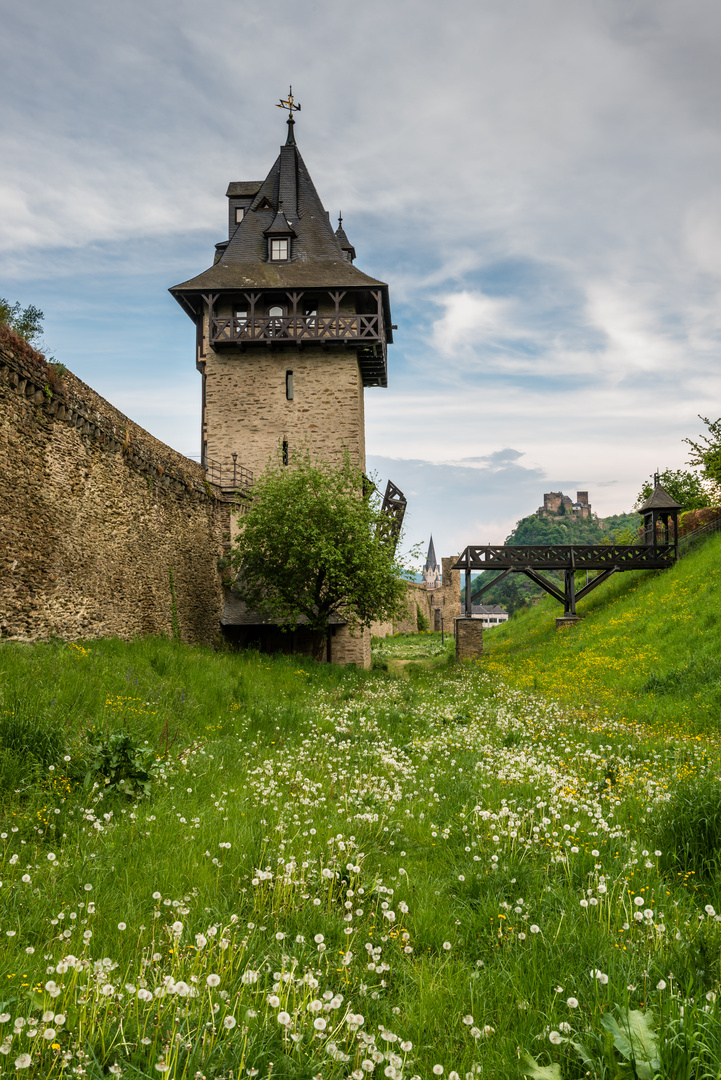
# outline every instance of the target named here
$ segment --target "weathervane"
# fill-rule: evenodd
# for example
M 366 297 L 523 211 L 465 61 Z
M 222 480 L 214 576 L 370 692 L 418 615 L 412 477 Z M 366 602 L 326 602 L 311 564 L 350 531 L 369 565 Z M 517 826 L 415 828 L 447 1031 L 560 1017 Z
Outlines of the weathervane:
M 292 90 L 292 85 L 289 88 L 289 94 L 287 99 L 281 99 L 277 107 L 287 110 L 289 114 L 287 122 L 288 128 L 288 133 L 286 145 L 294 145 L 295 143 L 293 128 L 295 122 L 293 116 L 294 111 L 301 111 L 301 107 L 300 103 L 296 104 L 293 97 Z
M 287 99 L 281 99 L 277 107 L 288 110 L 290 114 L 290 119 L 292 119 L 292 115 L 294 111 L 301 111 L 301 107 L 300 103 L 296 104 L 293 97 L 292 90 L 292 85 L 289 88 L 289 94 Z

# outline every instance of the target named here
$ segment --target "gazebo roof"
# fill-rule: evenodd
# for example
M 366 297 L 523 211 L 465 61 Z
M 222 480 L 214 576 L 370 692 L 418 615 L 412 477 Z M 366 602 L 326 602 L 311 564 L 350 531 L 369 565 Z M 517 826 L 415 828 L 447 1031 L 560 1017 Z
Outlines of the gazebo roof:
M 653 490 L 651 495 L 638 510 L 641 515 L 648 511 L 657 510 L 677 510 L 682 509 L 682 504 L 678 503 L 661 485 L 657 485 Z

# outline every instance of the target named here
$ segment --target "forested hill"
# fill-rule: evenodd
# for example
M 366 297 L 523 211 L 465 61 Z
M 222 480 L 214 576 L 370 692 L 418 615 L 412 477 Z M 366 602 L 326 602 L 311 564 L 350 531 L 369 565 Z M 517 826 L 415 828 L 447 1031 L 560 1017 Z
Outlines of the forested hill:
M 641 519 L 637 513 L 620 514 L 601 519 L 589 518 L 577 518 L 566 515 L 547 517 L 535 513 L 518 521 L 515 530 L 506 538 L 505 543 L 510 545 L 549 544 L 567 544 L 572 543 L 587 544 L 617 542 L 634 544 Z
M 638 528 L 642 519 L 637 513 L 619 514 L 600 519 L 591 518 L 581 519 L 566 515 L 547 517 L 535 513 L 518 521 L 516 527 L 504 542 L 510 545 L 556 544 L 584 544 L 613 543 L 632 544 L 638 542 Z M 543 595 L 542 589 L 521 574 L 512 574 L 484 594 L 480 602 L 487 604 L 500 604 L 511 613 L 536 601 Z M 498 575 L 492 571 L 485 571 L 474 579 L 474 588 Z

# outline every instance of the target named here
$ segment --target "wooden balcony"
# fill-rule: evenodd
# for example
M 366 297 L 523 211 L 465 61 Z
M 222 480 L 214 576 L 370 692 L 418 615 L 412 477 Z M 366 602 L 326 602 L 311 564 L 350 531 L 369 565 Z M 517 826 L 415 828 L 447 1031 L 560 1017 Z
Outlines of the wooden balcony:
M 210 339 L 213 346 L 226 345 L 244 346 L 248 344 L 342 344 L 346 343 L 368 345 L 378 343 L 385 347 L 385 336 L 381 317 L 377 314 L 357 314 L 345 316 L 341 315 L 325 316 L 318 315 L 304 316 L 229 317 L 212 319 Z

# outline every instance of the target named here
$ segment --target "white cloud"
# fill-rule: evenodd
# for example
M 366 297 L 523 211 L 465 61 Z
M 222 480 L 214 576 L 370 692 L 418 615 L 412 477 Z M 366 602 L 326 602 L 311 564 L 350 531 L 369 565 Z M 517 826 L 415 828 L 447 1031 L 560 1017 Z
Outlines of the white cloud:
M 452 355 L 459 349 L 476 344 L 481 336 L 485 338 L 495 338 L 509 333 L 510 327 L 508 319 L 509 305 L 508 301 L 465 290 L 458 293 L 445 295 L 438 299 L 445 309 L 442 317 L 434 322 L 432 328 L 432 343 L 435 349 L 445 355 Z
M 495 522 L 493 540 L 570 473 L 609 511 L 624 508 L 655 465 L 678 467 L 686 460 L 682 437 L 698 430 L 697 414 L 721 413 L 721 224 L 718 42 L 721 8 L 714 0 L 546 0 L 509 0 L 501 5 L 455 0 L 442 20 L 432 0 L 369 0 L 362 6 L 268 0 L 262 9 L 232 0 L 124 0 L 108 6 L 87 0 L 38 1 L 5 11 L 0 51 L 2 181 L 0 185 L 0 294 L 44 307 L 48 345 L 61 342 L 61 360 L 154 432 L 181 449 L 195 448 L 199 389 L 193 368 L 193 328 L 163 290 L 206 267 L 226 226 L 224 191 L 227 180 L 264 177 L 285 134 L 275 103 L 290 81 L 304 106 L 295 133 L 328 211 L 342 209 L 360 268 L 389 282 L 398 330 L 390 356 L 390 389 L 367 393 L 368 449 L 381 457 L 455 469 L 459 495 L 468 481 L 487 493 L 492 477 L 505 478 L 509 503 L 441 499 L 452 543 Z M 494 456 L 510 446 L 523 455 L 505 468 Z M 177 384 L 179 371 L 192 373 L 175 398 L 162 389 Z M 418 487 L 434 512 L 441 503 Z

